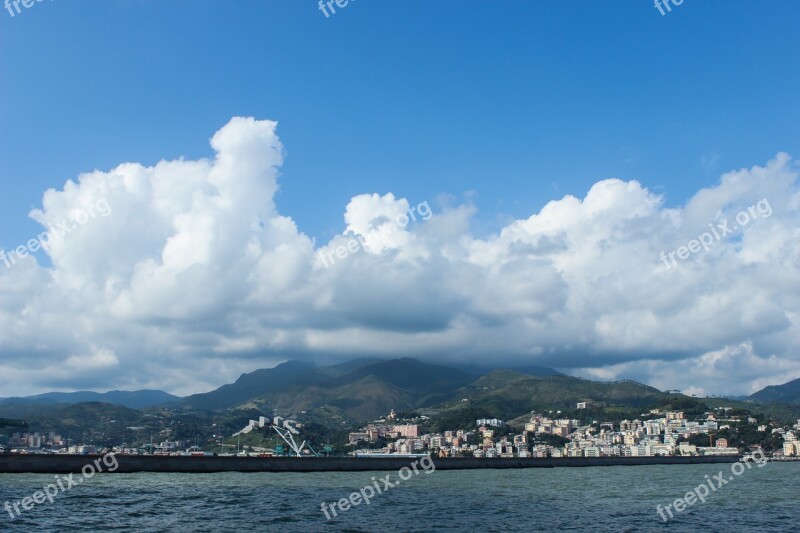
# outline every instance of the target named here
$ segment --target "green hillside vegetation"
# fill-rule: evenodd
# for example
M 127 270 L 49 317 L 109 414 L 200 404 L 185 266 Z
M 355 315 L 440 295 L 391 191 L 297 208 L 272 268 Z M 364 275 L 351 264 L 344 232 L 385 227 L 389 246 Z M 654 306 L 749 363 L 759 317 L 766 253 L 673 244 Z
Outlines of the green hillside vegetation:
M 345 417 L 354 421 L 370 420 L 388 414 L 391 409 L 403 410 L 432 405 L 450 398 L 457 389 L 469 383 L 473 378 L 466 373 L 450 368 L 405 358 L 386 361 L 362 360 L 332 367 L 318 368 L 302 363 L 286 363 L 270 370 L 261 370 L 241 376 L 235 383 L 205 394 L 190 397 L 184 402 L 187 407 L 214 409 L 234 407 L 251 408 L 270 413 L 274 410 L 293 413 L 328 407 L 340 410 Z
M 74 443 L 87 443 L 108 444 L 130 442 L 137 438 L 137 432 L 154 433 L 158 434 L 165 426 L 162 418 L 122 406 L 96 402 L 90 402 L 71 405 L 52 407 L 50 411 L 29 418 L 30 427 L 28 432 L 53 432 L 69 439 Z M 141 427 L 143 430 L 131 430 L 130 427 Z
M 608 383 L 591 381 L 563 375 L 542 377 L 532 376 L 509 370 L 498 370 L 490 373 L 458 391 L 457 396 L 447 407 L 457 409 L 463 407 L 463 400 L 468 399 L 471 408 L 479 408 L 499 418 L 509 420 L 534 411 L 562 411 L 562 415 L 576 411 L 576 403 L 581 402 L 590 402 L 591 411 L 584 411 L 581 415 L 618 411 L 619 415 L 636 414 L 643 408 L 671 396 L 654 388 L 631 381 L 621 381 Z
M 800 406 L 800 379 L 796 379 L 782 385 L 773 386 L 769 386 L 749 396 L 748 400 L 759 403 L 779 403 Z
M 197 439 L 202 444 L 214 441 L 214 435 L 229 435 L 245 426 L 250 418 L 260 414 L 256 411 L 244 411 L 221 413 L 212 413 L 200 411 L 187 412 L 163 409 L 136 410 L 117 405 L 95 402 L 70 405 L 60 405 L 44 407 L 28 418 L 29 426 L 25 431 L 58 434 L 74 443 L 89 443 L 108 446 L 125 444 L 131 446 L 149 443 L 151 437 L 155 443 L 170 440 L 188 440 L 193 442 Z

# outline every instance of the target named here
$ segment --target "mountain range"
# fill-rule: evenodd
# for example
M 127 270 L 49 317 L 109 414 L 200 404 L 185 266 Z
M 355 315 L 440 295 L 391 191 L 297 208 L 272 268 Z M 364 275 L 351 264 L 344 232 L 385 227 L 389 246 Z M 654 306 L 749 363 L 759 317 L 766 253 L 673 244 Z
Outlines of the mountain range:
M 598 405 L 637 408 L 671 397 L 665 392 L 633 381 L 599 382 L 568 376 L 546 367 L 522 367 L 510 370 L 476 366 L 453 367 L 406 358 L 386 360 L 365 358 L 328 366 L 318 366 L 304 361 L 288 361 L 273 368 L 257 370 L 240 376 L 234 383 L 224 385 L 212 391 L 181 398 L 159 390 L 92 392 L 53 392 L 28 397 L 0 399 L 0 413 L 20 412 L 20 416 L 32 416 L 48 411 L 50 407 L 95 402 L 117 405 L 136 410 L 160 407 L 189 411 L 225 412 L 230 410 L 293 413 L 325 409 L 326 414 L 353 421 L 369 420 L 386 414 L 392 409 L 399 411 L 455 409 L 467 401 L 471 408 L 510 417 L 538 409 L 574 409 L 577 401 Z M 778 386 L 771 386 L 740 400 L 750 403 L 800 405 L 800 379 Z
M 121 391 L 116 390 L 103 393 L 89 391 L 67 392 L 52 392 L 26 397 L 20 397 L 0 398 L 0 406 L 17 405 L 38 405 L 42 406 L 58 404 L 74 404 L 90 402 L 98 402 L 124 406 L 133 409 L 142 409 L 165 404 L 169 402 L 180 400 L 180 397 L 158 390 Z
M 271 369 L 259 370 L 241 376 L 236 382 L 207 393 L 193 395 L 183 399 L 181 405 L 189 408 L 209 410 L 227 409 L 235 407 L 278 410 L 284 412 L 298 412 L 323 407 L 333 408 L 347 418 L 365 420 L 389 413 L 391 409 L 404 410 L 433 405 L 450 399 L 456 391 L 474 381 L 475 376 L 454 368 L 421 362 L 415 359 L 404 358 L 384 361 L 368 359 L 352 361 L 339 365 L 319 367 L 304 362 L 290 361 Z
M 796 379 L 782 385 L 769 386 L 749 396 L 748 400 L 758 403 L 778 403 L 794 405 L 800 405 L 800 379 Z
M 318 367 L 306 362 L 290 361 L 273 368 L 244 374 L 234 382 L 207 393 L 191 395 L 176 404 L 186 409 L 205 410 L 239 409 L 265 412 L 298 413 L 324 409 L 327 415 L 350 421 L 366 421 L 386 415 L 393 409 L 398 412 L 414 411 L 431 414 L 468 407 L 474 411 L 505 418 L 512 418 L 535 409 L 575 410 L 577 402 L 606 406 L 615 405 L 624 408 L 637 408 L 671 397 L 657 389 L 631 381 L 604 383 L 567 376 L 546 367 L 530 367 L 508 370 L 463 369 L 406 358 L 387 360 L 363 359 L 332 366 Z

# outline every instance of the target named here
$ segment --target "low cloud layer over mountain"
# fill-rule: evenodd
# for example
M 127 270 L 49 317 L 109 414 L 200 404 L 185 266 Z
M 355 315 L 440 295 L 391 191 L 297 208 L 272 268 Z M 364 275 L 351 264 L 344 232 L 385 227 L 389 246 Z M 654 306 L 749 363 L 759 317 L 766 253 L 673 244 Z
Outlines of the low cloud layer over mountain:
M 284 153 L 274 122 L 235 117 L 212 137 L 213 159 L 164 161 L 150 167 L 128 162 L 108 171 L 87 173 L 44 195 L 41 209 L 30 216 L 54 233 L 66 222 L 71 229 L 45 243 L 48 257 L 13 255 L 14 264 L 0 262 L 0 365 L 5 395 L 30 394 L 52 389 L 163 389 L 179 395 L 208 390 L 253 369 L 271 366 L 288 358 L 349 359 L 361 355 L 411 356 L 451 363 L 458 361 L 548 365 L 591 378 L 632 378 L 659 387 L 703 394 L 743 394 L 800 377 L 800 199 L 797 162 L 781 152 L 761 166 L 725 173 L 714 188 L 700 190 L 682 208 L 665 208 L 662 198 L 633 181 L 602 179 L 581 198 L 569 196 L 553 201 L 527 219 L 514 221 L 487 239 L 471 234 L 472 205 L 429 205 L 431 216 L 421 216 L 419 206 L 388 191 L 367 191 L 343 207 L 342 235 L 322 244 L 306 235 L 274 204 Z M 697 249 L 703 233 L 714 237 Z

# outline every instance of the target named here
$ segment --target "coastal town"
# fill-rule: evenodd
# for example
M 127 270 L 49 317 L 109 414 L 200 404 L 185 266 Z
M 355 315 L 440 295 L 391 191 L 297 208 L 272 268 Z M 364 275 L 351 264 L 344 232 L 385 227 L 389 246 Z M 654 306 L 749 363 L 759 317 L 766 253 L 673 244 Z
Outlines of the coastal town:
M 735 455 L 752 450 L 743 450 L 730 446 L 727 439 L 710 437 L 707 445 L 692 444 L 693 437 L 717 433 L 741 422 L 741 417 L 726 416 L 724 409 L 706 412 L 702 420 L 689 420 L 682 411 L 662 411 L 655 409 L 648 413 L 653 418 L 624 420 L 618 423 L 594 421 L 590 424 L 581 424 L 581 420 L 558 417 L 559 412 L 547 415 L 532 413 L 522 432 L 513 432 L 507 423 L 498 419 L 475 419 L 476 429 L 454 429 L 436 433 L 422 433 L 420 423 L 398 421 L 394 412 L 384 419 L 372 423 L 349 435 L 350 446 L 361 447 L 354 453 L 365 454 L 394 454 L 433 453 L 441 457 L 532 457 L 536 458 L 557 457 L 623 457 L 696 455 L 700 456 L 723 455 Z M 778 435 L 783 439 L 783 449 L 772 453 L 773 457 L 800 457 L 800 420 L 790 428 L 758 426 L 757 430 Z M 748 416 L 744 421 L 754 425 L 759 421 Z M 370 446 L 383 440 L 388 442 L 382 447 Z
M 770 425 L 748 415 L 733 415 L 728 408 L 717 408 L 691 418 L 684 411 L 651 409 L 639 419 L 616 421 L 582 420 L 560 416 L 562 411 L 533 412 L 513 425 L 497 418 L 476 419 L 466 427 L 434 431 L 427 430 L 431 418 L 421 415 L 401 419 L 395 411 L 348 434 L 346 446 L 335 451 L 329 445 L 319 448 L 327 454 L 366 456 L 432 454 L 439 457 L 518 458 L 729 456 L 763 451 L 760 446 L 736 447 L 724 436 L 732 428 L 744 424 L 782 444 L 768 453 L 773 459 L 800 459 L 800 419 L 792 426 Z M 125 442 L 106 447 L 60 436 L 53 432 L 12 432 L 4 444 L 7 451 L 16 454 L 96 454 L 104 450 L 127 455 L 234 455 L 269 457 L 289 454 L 294 449 L 297 455 L 317 454 L 311 446 L 298 447 L 292 436 L 300 439 L 305 425 L 292 418 L 260 416 L 228 438 L 238 438 L 260 432 L 262 446 L 236 444 L 235 451 L 226 450 L 225 438 L 219 435 L 213 443 L 183 440 L 166 440 L 134 445 Z M 273 447 L 263 445 L 264 436 L 273 432 L 285 435 L 286 447 L 276 439 Z M 578 403 L 578 410 L 587 408 L 586 403 Z

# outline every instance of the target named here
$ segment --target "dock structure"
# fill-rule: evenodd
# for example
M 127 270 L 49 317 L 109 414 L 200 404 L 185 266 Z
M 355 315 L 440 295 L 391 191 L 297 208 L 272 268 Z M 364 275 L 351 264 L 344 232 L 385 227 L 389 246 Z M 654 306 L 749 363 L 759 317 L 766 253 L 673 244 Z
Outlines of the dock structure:
M 407 457 L 273 457 L 269 458 L 247 457 L 207 457 L 128 455 L 114 454 L 118 466 L 113 473 L 156 472 L 199 473 L 232 472 L 333 472 L 398 470 L 417 461 Z M 436 470 L 501 469 L 571 467 L 668 465 L 680 465 L 710 463 L 732 463 L 739 460 L 738 456 L 685 456 L 681 457 L 519 458 L 430 458 Z M 80 473 L 83 467 L 101 457 L 96 455 L 0 455 L 0 473 L 48 473 L 57 474 Z

